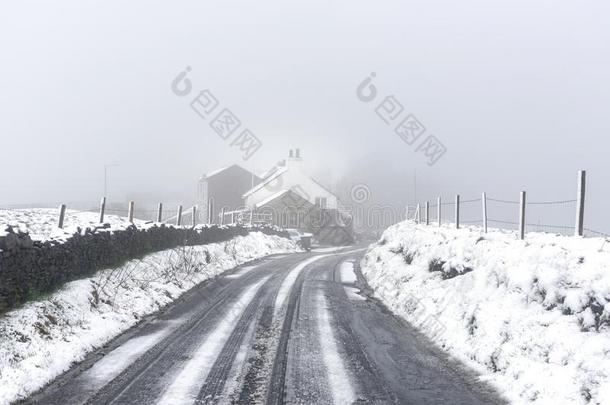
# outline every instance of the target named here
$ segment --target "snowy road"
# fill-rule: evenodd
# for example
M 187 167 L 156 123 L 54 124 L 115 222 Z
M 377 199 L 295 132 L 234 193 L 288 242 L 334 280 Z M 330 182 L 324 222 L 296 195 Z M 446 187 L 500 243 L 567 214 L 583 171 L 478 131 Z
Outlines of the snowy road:
M 384 307 L 368 296 L 352 263 L 360 261 L 363 251 L 347 250 L 271 257 L 239 268 L 191 291 L 166 310 L 116 339 L 107 346 L 91 354 L 87 359 L 30 399 L 30 403 L 53 404 L 97 404 L 279 403 L 307 404 L 320 403 L 479 404 L 502 403 L 493 392 L 429 344 L 413 330 L 388 313 Z

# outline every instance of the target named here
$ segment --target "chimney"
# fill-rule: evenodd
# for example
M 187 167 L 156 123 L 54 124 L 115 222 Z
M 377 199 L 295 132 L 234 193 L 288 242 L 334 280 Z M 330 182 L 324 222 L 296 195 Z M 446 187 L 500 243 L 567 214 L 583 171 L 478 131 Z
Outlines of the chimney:
M 291 148 L 290 152 L 289 157 L 286 161 L 286 165 L 285 166 L 289 169 L 300 171 L 301 170 L 302 160 L 300 154 L 300 149 L 296 148 L 298 149 L 292 150 Z

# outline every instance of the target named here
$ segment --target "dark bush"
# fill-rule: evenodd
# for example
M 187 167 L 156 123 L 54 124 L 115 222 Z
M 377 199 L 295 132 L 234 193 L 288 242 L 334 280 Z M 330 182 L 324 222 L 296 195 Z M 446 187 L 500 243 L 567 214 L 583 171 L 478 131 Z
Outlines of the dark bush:
M 443 268 L 446 262 L 439 259 L 433 259 L 429 264 L 429 272 L 441 272 L 442 278 L 443 280 L 447 280 L 473 271 L 473 269 L 469 267 L 466 267 L 461 270 L 451 267 L 447 272 Z

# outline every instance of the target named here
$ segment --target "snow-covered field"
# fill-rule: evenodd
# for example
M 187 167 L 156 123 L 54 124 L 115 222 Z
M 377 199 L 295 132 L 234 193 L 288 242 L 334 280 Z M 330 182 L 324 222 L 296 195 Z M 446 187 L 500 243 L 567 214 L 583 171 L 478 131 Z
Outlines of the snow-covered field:
M 160 309 L 197 284 L 243 263 L 272 254 L 294 252 L 297 248 L 292 241 L 276 236 L 267 236 L 259 231 L 221 243 L 176 249 L 150 254 L 139 260 L 130 261 L 120 268 L 104 270 L 89 278 L 68 283 L 57 292 L 41 300 L 29 303 L 0 317 L 0 404 L 6 404 L 24 397 L 40 388 L 52 379 L 68 369 L 75 362 L 82 360 L 86 354 L 137 323 L 143 317 Z
M 9 225 L 22 232 L 29 233 L 32 240 L 45 240 L 74 234 L 79 226 L 81 229 L 90 228 L 94 228 L 99 226 L 99 213 L 66 210 L 64 222 L 64 229 L 57 228 L 59 211 L 60 210 L 48 208 L 38 208 L 34 209 L 9 209 L 11 210 L 0 209 L 0 233 L 4 229 L 5 225 Z M 117 228 L 126 227 L 130 225 L 127 218 L 114 215 L 105 215 L 104 222 L 110 224 L 111 228 Z M 139 225 L 143 225 L 144 221 L 138 220 L 134 220 L 134 224 Z
M 446 225 L 441 228 L 404 222 L 387 229 L 379 242 L 371 247 L 361 263 L 362 272 L 376 295 L 394 312 L 416 326 L 440 346 L 476 369 L 485 380 L 489 380 L 513 403 L 560 404 L 610 404 L 610 244 L 600 238 L 579 238 L 540 233 L 528 233 L 525 241 L 516 240 L 514 234 L 495 230 L 484 235 L 479 227 L 455 230 Z

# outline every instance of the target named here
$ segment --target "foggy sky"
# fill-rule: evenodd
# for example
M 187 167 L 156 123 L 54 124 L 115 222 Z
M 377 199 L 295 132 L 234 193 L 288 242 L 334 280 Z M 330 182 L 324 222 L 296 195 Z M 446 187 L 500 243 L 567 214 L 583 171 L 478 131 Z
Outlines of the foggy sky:
M 413 179 L 417 169 L 417 201 L 460 193 L 464 198 L 477 197 L 482 190 L 499 198 L 517 199 L 519 190 L 527 190 L 532 200 L 575 198 L 577 169 L 588 169 L 587 226 L 609 231 L 610 175 L 607 151 L 610 144 L 610 31 L 608 2 L 540 1 L 315 1 L 301 2 L 271 1 L 190 1 L 186 2 L 118 1 L 4 2 L 0 9 L 0 118 L 1 152 L 0 205 L 42 202 L 95 201 L 103 194 L 103 164 L 119 164 L 111 169 L 109 198 L 123 202 L 127 193 L 146 192 L 173 193 L 192 199 L 197 178 L 207 171 L 234 163 L 261 172 L 287 155 L 288 149 L 300 147 L 309 171 L 333 186 L 366 182 L 375 200 L 401 205 L 415 201 Z M 169 83 L 187 66 L 192 67 L 190 78 L 196 90 L 208 89 L 263 141 L 263 146 L 248 162 L 190 109 L 188 100 L 172 94 Z M 374 105 L 359 101 L 355 89 L 372 71 L 381 96 L 393 95 L 449 149 L 437 165 L 427 166 L 425 157 L 403 142 L 374 112 Z M 569 210 L 564 222 L 572 224 L 573 213 Z

